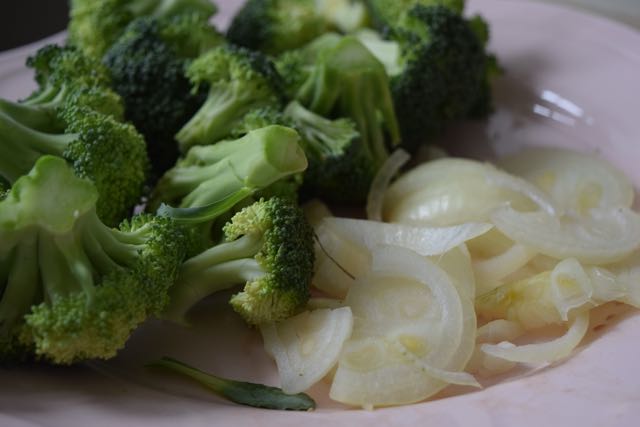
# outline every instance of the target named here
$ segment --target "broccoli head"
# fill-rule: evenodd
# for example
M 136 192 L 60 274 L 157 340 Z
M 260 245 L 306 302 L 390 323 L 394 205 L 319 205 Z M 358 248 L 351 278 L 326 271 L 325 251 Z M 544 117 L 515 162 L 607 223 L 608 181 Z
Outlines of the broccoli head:
M 103 61 L 110 71 L 115 91 L 122 96 L 125 106 L 126 118 L 131 121 L 145 138 L 149 157 L 155 175 L 160 175 L 174 164 L 178 157 L 178 148 L 174 135 L 198 109 L 207 95 L 204 91 L 191 93 L 191 83 L 185 77 L 186 57 L 197 54 L 216 42 L 218 35 L 198 14 L 182 14 L 166 19 L 148 17 L 138 18 L 131 23 L 105 54 Z
M 312 230 L 299 207 L 286 199 L 272 198 L 267 200 L 262 199 L 236 213 L 224 227 L 224 241 L 187 260 L 182 266 L 176 283 L 170 292 L 170 304 L 162 317 L 182 323 L 188 310 L 199 301 L 210 294 L 244 283 L 244 288 L 230 299 L 230 305 L 251 325 L 286 319 L 304 306 L 309 297 L 309 285 L 312 274 L 314 258 Z
M 322 116 L 330 118 L 348 118 L 355 122 L 362 145 L 362 151 L 373 169 L 377 171 L 388 157 L 389 148 L 399 143 L 400 137 L 386 70 L 377 58 L 354 36 L 339 36 L 335 34 L 326 34 L 300 50 L 288 52 L 277 61 L 278 69 L 285 77 L 290 95 L 308 109 Z
M 300 134 L 303 148 L 309 162 L 309 166 L 305 172 L 301 192 L 306 198 L 320 197 L 324 200 L 340 203 L 361 203 L 365 201 L 372 181 L 376 171 L 374 165 L 367 156 L 354 122 L 350 119 L 343 118 L 331 120 L 317 114 L 305 108 L 297 101 L 293 101 L 285 109 L 283 115 Z
M 208 18 L 216 12 L 216 6 L 209 0 L 71 0 L 70 5 L 69 40 L 71 44 L 78 46 L 82 51 L 99 59 L 115 41 L 131 21 L 141 16 L 168 17 L 184 13 L 196 13 Z
M 28 172 L 40 157 L 48 154 L 63 157 L 70 163 L 78 176 L 92 180 L 97 187 L 100 196 L 97 205 L 98 214 L 105 222 L 111 225 L 116 224 L 129 213 L 132 207 L 138 202 L 143 190 L 148 162 L 144 140 L 132 125 L 119 122 L 110 117 L 85 108 L 71 107 L 63 111 L 64 122 L 69 123 L 63 132 L 42 132 L 28 127 L 0 112 L 0 176 L 13 183 Z
M 0 178 L 0 201 L 4 200 L 8 194 L 8 193 L 10 189 L 10 184 L 6 180 L 1 177 Z
M 160 179 L 155 189 L 150 202 L 151 210 L 163 202 L 185 208 L 192 208 L 205 206 L 223 199 L 227 196 L 243 191 L 250 195 L 276 182 L 306 169 L 307 160 L 299 144 L 300 138 L 295 130 L 281 126 L 274 125 L 251 131 L 239 139 L 222 141 L 212 145 L 192 147 L 185 157 L 181 160 Z
M 187 70 L 187 75 L 194 86 L 195 91 L 204 86 L 208 86 L 207 99 L 195 114 L 175 136 L 184 153 L 192 146 L 210 144 L 227 137 L 235 126 L 248 111 L 261 106 L 281 104 L 281 80 L 272 63 L 265 55 L 232 45 L 222 45 L 206 52 L 191 63 Z
M 453 10 L 443 6 L 429 6 L 417 5 L 410 9 L 394 23 L 386 28 L 388 40 L 383 40 L 370 31 L 360 38 L 386 67 L 391 79 L 391 88 L 402 135 L 403 144 L 410 151 L 414 151 L 421 145 L 441 132 L 446 125 L 455 120 L 480 115 L 482 110 L 488 113 L 490 109 L 490 90 L 489 79 L 490 61 L 484 47 L 485 41 L 480 38 L 469 21 Z
M 382 29 L 388 26 L 392 26 L 398 22 L 408 10 L 412 9 L 415 5 L 428 6 L 443 6 L 458 14 L 462 14 L 465 6 L 465 0 L 365 0 L 374 24 L 378 28 Z
M 148 317 L 163 310 L 168 300 L 168 291 L 189 248 L 190 235 L 172 219 L 144 215 L 125 222 L 117 230 L 104 225 L 96 215 L 97 190 L 90 181 L 79 178 L 62 158 L 51 156 L 42 156 L 31 171 L 16 182 L 5 200 L 0 203 L 0 287 L 3 291 L 0 300 L 0 361 L 8 362 L 31 357 L 42 358 L 58 364 L 67 364 L 86 359 L 112 357 L 124 344 L 133 329 Z
M 85 107 L 112 116 L 118 121 L 122 121 L 124 113 L 122 100 L 110 87 L 109 71 L 96 60 L 83 54 L 77 49 L 67 46 L 47 45 L 28 58 L 27 65 L 34 70 L 38 88 L 28 97 L 19 103 L 0 99 L 0 111 L 28 127 L 42 131 L 60 131 L 66 125 L 60 116 L 60 110 L 72 106 Z
M 234 18 L 228 30 L 227 35 L 229 41 L 235 44 L 274 55 L 293 49 L 301 47 L 323 34 L 332 31 L 348 32 L 364 26 L 368 23 L 368 13 L 362 2 L 349 0 L 248 0 Z

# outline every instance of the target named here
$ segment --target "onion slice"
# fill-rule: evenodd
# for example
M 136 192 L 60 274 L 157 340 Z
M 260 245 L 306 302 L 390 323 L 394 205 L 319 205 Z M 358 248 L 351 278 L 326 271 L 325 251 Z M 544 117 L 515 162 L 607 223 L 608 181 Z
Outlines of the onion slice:
M 601 264 L 613 262 L 623 259 L 640 246 L 640 215 L 627 208 L 622 207 L 614 208 L 591 209 L 588 214 L 579 217 L 567 216 L 559 218 L 544 212 L 519 212 L 509 207 L 504 207 L 495 211 L 491 217 L 492 221 L 499 230 L 514 241 L 534 249 L 545 255 L 560 259 L 573 257 L 584 263 Z
M 538 364 L 551 363 L 567 357 L 580 343 L 588 330 L 589 322 L 589 313 L 585 312 L 576 316 L 570 327 L 564 335 L 548 342 L 516 346 L 508 342 L 503 342 L 499 344 L 481 344 L 481 351 L 489 355 L 509 361 L 521 363 Z
M 372 251 L 376 246 L 384 244 L 404 247 L 424 256 L 429 256 L 442 254 L 460 245 L 469 240 L 485 233 L 491 229 L 492 225 L 488 223 L 468 223 L 447 227 L 417 227 L 399 224 L 393 224 L 346 218 L 327 217 L 322 222 L 336 234 Z
M 385 194 L 390 183 L 393 178 L 405 163 L 409 162 L 410 156 L 404 149 L 399 149 L 393 152 L 378 171 L 372 182 L 370 190 L 367 199 L 366 208 L 367 218 L 376 221 L 382 221 L 382 213 Z

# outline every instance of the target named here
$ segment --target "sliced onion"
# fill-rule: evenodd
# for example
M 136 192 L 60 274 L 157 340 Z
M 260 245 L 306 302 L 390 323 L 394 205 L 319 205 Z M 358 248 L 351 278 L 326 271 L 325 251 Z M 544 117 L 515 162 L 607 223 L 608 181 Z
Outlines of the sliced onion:
M 369 407 L 410 403 L 425 399 L 445 387 L 447 383 L 435 377 L 454 379 L 461 382 L 470 382 L 469 377 L 452 374 L 463 370 L 470 356 L 475 342 L 475 316 L 468 298 L 461 297 L 447 274 L 426 258 L 406 249 L 392 246 L 383 246 L 373 253 L 372 273 L 356 281 L 350 290 L 345 303 L 352 307 L 355 321 L 352 336 L 346 344 L 335 375 L 330 394 L 331 398 L 345 403 Z
M 351 334 L 353 323 L 352 313 L 349 307 L 344 307 L 333 310 L 325 309 L 304 312 L 279 323 L 264 324 L 260 326 L 266 351 L 275 358 L 284 393 L 293 394 L 303 392 L 320 380 L 331 370 L 336 363 L 342 350 L 343 344 Z
M 481 350 L 485 353 L 512 362 L 536 364 L 552 363 L 569 356 L 574 349 L 578 346 L 586 334 L 589 324 L 589 316 L 588 311 L 578 315 L 572 323 L 567 332 L 562 336 L 548 342 L 516 346 L 508 342 L 504 342 L 499 344 L 481 344 Z
M 544 212 L 519 212 L 509 207 L 503 207 L 492 214 L 491 219 L 498 229 L 514 241 L 534 249 L 545 255 L 560 259 L 575 258 L 582 262 L 597 264 L 613 262 L 624 258 L 640 246 L 640 215 L 627 208 L 613 208 L 591 209 L 588 214 L 579 217 L 567 216 L 559 218 Z
M 436 265 L 448 273 L 454 285 L 461 295 L 474 300 L 476 293 L 476 283 L 474 273 L 471 262 L 471 257 L 464 243 L 442 254 L 429 257 Z
M 312 199 L 314 200 L 309 201 L 302 206 L 303 211 L 306 218 L 310 225 L 315 228 L 318 227 L 321 222 L 324 218 L 333 216 L 332 212 L 327 205 L 323 202 L 317 199 Z
M 382 211 L 385 194 L 390 183 L 393 178 L 398 172 L 410 159 L 410 155 L 402 149 L 398 149 L 392 153 L 378 171 L 372 182 L 370 190 L 368 195 L 366 207 L 367 218 L 376 221 L 382 221 Z
M 498 170 L 489 164 L 470 160 L 455 158 L 447 158 L 429 162 L 419 166 L 404 174 L 390 186 L 385 197 L 383 217 L 388 221 L 393 222 L 439 226 L 445 226 L 468 222 L 485 222 L 495 208 L 507 203 L 519 210 L 528 211 L 540 208 L 548 212 L 556 212 L 554 206 L 540 190 L 524 180 Z
M 437 255 L 442 254 L 462 244 L 468 240 L 485 233 L 493 227 L 488 223 L 469 223 L 447 227 L 416 227 L 399 224 L 393 224 L 364 220 L 331 217 L 324 219 L 323 223 L 334 233 L 372 251 L 378 245 L 385 244 L 405 247 L 425 256 Z
M 473 267 L 476 276 L 478 287 L 478 293 L 482 294 L 490 291 L 501 285 L 506 277 L 523 267 L 537 254 L 537 252 L 523 245 L 518 244 L 514 244 L 509 249 L 502 253 L 491 258 L 474 262 Z
M 541 327 L 551 324 L 561 324 L 562 320 L 551 295 L 550 282 L 551 272 L 547 271 L 519 281 L 503 285 L 488 293 L 479 296 L 474 303 L 478 315 L 488 320 L 497 319 L 504 319 L 520 323 L 526 329 L 532 329 Z
M 582 308 L 592 303 L 593 288 L 589 277 L 578 261 L 572 258 L 569 258 L 558 263 L 551 273 L 550 280 L 551 296 L 562 320 L 567 321 L 570 310 Z
M 489 322 L 478 328 L 477 335 L 477 343 L 496 343 L 502 341 L 510 341 L 515 339 L 522 335 L 525 331 L 521 324 L 517 322 L 500 319 Z
M 593 208 L 614 207 L 621 206 L 630 208 L 633 202 L 634 192 L 632 184 L 624 174 L 609 164 L 603 159 L 589 154 L 555 148 L 536 148 L 526 150 L 515 155 L 500 160 L 498 164 L 509 172 L 519 175 L 536 185 L 551 197 L 555 204 L 567 211 L 583 214 Z
M 308 301 L 306 306 L 307 310 L 330 309 L 336 309 L 344 307 L 344 301 L 339 299 L 322 297 L 311 297 Z

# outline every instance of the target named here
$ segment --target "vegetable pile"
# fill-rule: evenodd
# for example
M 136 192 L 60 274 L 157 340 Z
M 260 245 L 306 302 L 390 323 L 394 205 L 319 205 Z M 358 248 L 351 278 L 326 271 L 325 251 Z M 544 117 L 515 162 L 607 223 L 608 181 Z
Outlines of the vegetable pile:
M 267 352 L 275 358 L 284 391 L 208 375 L 169 358 L 152 365 L 190 376 L 238 403 L 282 409 L 311 409 L 314 403 L 302 392 L 324 378 L 330 378 L 333 400 L 367 408 L 418 402 L 450 385 L 479 386 L 476 377 L 507 371 L 517 363 L 550 363 L 568 356 L 587 333 L 590 309 L 614 301 L 640 306 L 639 268 L 640 216 L 632 210 L 633 187 L 621 173 L 595 157 L 555 150 L 538 150 L 503 160 L 496 166 L 466 159 L 444 158 L 421 164 L 393 179 L 406 161 L 457 121 L 484 118 L 491 113 L 491 80 L 500 72 L 496 59 L 487 50 L 489 27 L 481 17 L 464 17 L 464 0 L 247 0 L 224 35 L 209 23 L 217 8 L 207 0 L 72 0 L 68 40 L 64 46 L 46 45 L 27 60 L 39 88 L 19 101 L 0 99 L 0 365 L 37 362 L 65 365 L 117 356 L 135 329 L 152 316 L 189 326 L 189 309 L 211 294 L 232 288 L 229 304 L 247 324 L 261 330 Z M 528 333 L 559 324 L 567 333 L 544 343 L 526 344 Z M 353 212 L 367 211 L 368 220 L 334 217 L 323 203 Z

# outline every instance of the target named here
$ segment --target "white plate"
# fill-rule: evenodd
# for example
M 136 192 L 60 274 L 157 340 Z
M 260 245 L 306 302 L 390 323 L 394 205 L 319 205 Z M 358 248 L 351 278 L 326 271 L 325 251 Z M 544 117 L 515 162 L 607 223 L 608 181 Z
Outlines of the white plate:
M 575 355 L 565 363 L 472 392 L 447 391 L 434 400 L 410 406 L 372 411 L 348 410 L 327 400 L 328 385 L 319 385 L 311 391 L 320 408 L 312 413 L 266 411 L 232 405 L 169 376 L 148 373 L 140 365 L 163 354 L 230 377 L 276 384 L 274 365 L 265 355 L 256 332 L 247 329 L 226 308 L 211 314 L 210 307 L 223 304 L 210 300 L 208 305 L 199 307 L 197 326 L 191 331 L 153 321 L 134 334 L 123 354 L 112 362 L 65 368 L 34 366 L 0 371 L 0 426 L 106 426 L 110 425 L 163 426 L 259 425 L 280 427 L 305 425 L 362 426 L 406 425 L 461 426 L 637 426 L 640 412 L 640 314 L 612 306 L 613 318 L 603 311 L 597 329 Z M 466 126 L 447 135 L 456 152 L 477 156 L 500 155 L 528 144 L 560 145 L 600 153 L 626 171 L 640 187 L 640 83 L 640 34 L 612 22 L 559 7 L 522 1 L 471 0 L 470 10 L 479 11 L 492 23 L 493 46 L 507 72 L 496 87 L 498 111 L 490 122 Z M 32 86 L 29 73 L 23 73 L 24 50 L 0 55 L 0 97 L 25 97 Z

